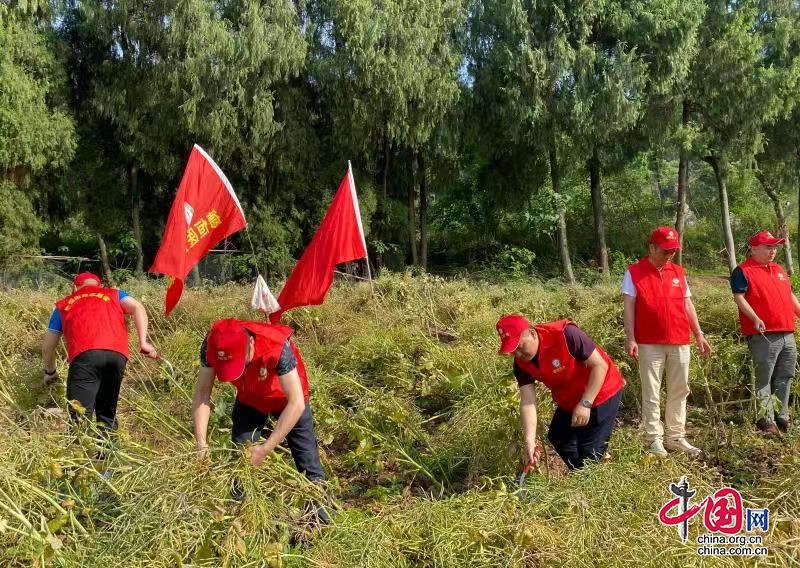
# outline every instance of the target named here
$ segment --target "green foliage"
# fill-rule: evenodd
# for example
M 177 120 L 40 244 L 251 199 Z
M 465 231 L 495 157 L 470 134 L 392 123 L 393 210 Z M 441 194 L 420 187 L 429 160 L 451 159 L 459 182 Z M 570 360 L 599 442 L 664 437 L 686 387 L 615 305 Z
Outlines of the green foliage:
M 40 172 L 47 167 L 56 168 L 63 166 L 70 160 L 75 148 L 75 141 L 73 120 L 63 103 L 64 70 L 56 56 L 50 37 L 38 29 L 32 19 L 25 17 L 0 19 L 0 174 L 12 173 L 14 179 L 21 181 L 31 174 Z
M 195 142 L 205 147 L 229 176 L 250 220 L 257 257 L 251 258 L 245 235 L 233 236 L 233 246 L 246 252 L 216 272 L 209 262 L 205 278 L 251 278 L 256 265 L 271 276 L 284 276 L 313 234 L 350 159 L 353 165 L 371 257 L 376 268 L 403 269 L 424 247 L 429 270 L 439 273 L 506 271 L 555 277 L 572 258 L 584 283 L 601 279 L 594 214 L 599 206 L 605 215 L 606 245 L 619 270 L 625 259 L 638 257 L 651 227 L 675 222 L 677 162 L 682 150 L 690 155 L 686 260 L 713 272 L 725 263 L 719 251 L 760 228 L 775 227 L 772 204 L 763 198 L 765 186 L 783 204 L 792 241 L 797 212 L 800 97 L 800 9 L 795 1 L 778 0 L 725 3 L 696 0 L 537 2 L 522 0 L 319 0 L 151 1 L 54 3 L 35 1 L 5 3 L 0 10 L 0 175 L 20 192 L 5 206 L 6 226 L 26 233 L 9 236 L 9 247 L 96 255 L 98 234 L 107 242 L 115 268 L 131 269 L 152 259 L 189 150 Z M 715 158 L 728 194 L 732 235 L 724 240 L 717 182 L 700 160 Z M 589 167 L 601 176 L 595 204 L 587 187 Z M 45 237 L 30 221 L 31 213 L 48 228 Z
M 17 263 L 19 259 L 13 259 L 10 257 L 22 254 L 29 254 L 38 252 L 38 240 L 43 228 L 41 221 L 36 216 L 31 203 L 24 193 L 12 183 L 0 180 L 0 237 L 0 264 L 4 264 L 4 261 Z

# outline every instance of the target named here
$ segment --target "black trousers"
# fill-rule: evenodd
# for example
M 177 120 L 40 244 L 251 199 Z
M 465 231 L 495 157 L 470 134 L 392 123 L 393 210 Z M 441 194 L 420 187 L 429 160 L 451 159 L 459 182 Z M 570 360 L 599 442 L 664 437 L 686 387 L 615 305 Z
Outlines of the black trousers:
M 570 469 L 579 469 L 583 467 L 586 461 L 600 459 L 606 452 L 611 434 L 613 430 L 622 395 L 622 389 L 615 395 L 603 403 L 591 409 L 589 423 L 582 427 L 571 427 L 572 413 L 557 407 L 548 431 L 548 439 L 562 459 Z
M 95 414 L 99 425 L 113 430 L 117 429 L 116 413 L 120 389 L 127 360 L 123 355 L 115 351 L 105 350 L 88 350 L 75 357 L 70 364 L 67 378 L 66 391 L 68 401 L 75 401 L 86 410 L 84 415 L 79 412 L 71 404 L 69 408 L 70 414 L 74 421 L 86 420 L 91 421 Z
M 286 443 L 290 450 L 298 471 L 304 474 L 310 481 L 320 481 L 326 478 L 321 464 L 313 422 L 310 404 L 306 403 L 305 409 L 298 421 L 286 437 Z M 250 406 L 243 404 L 237 399 L 234 405 L 232 413 L 233 426 L 232 431 L 232 439 L 235 444 L 243 444 L 247 442 L 257 442 L 268 434 L 265 428 L 268 419 L 277 419 L 280 413 L 272 414 L 265 414 Z

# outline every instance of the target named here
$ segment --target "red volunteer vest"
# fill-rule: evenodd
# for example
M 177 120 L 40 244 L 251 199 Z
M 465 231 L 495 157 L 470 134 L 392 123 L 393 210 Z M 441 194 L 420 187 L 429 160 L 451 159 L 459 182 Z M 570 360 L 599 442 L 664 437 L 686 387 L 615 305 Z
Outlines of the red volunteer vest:
M 255 335 L 254 359 L 247 365 L 243 376 L 232 383 L 237 391 L 237 398 L 240 402 L 256 409 L 265 414 L 280 412 L 286 407 L 288 401 L 278 378 L 276 366 L 285 343 L 293 333 L 293 329 L 288 326 L 240 320 L 241 324 L 249 331 Z M 309 400 L 309 387 L 307 373 L 301 356 L 295 345 L 290 341 L 292 350 L 297 360 L 297 370 L 300 377 L 305 402 Z
M 635 340 L 642 344 L 688 345 L 690 341 L 690 325 L 685 306 L 685 297 L 687 289 L 684 270 L 681 266 L 668 261 L 660 271 L 654 267 L 647 257 L 643 257 L 639 262 L 628 267 L 636 292 L 634 331 Z
M 761 265 L 754 261 L 751 256 L 739 265 L 748 281 L 748 289 L 744 296 L 755 312 L 764 323 L 767 332 L 795 332 L 795 318 L 791 284 L 789 277 L 781 266 L 773 262 L 766 266 Z M 740 311 L 739 316 L 742 334 L 746 336 L 756 335 L 758 331 L 751 320 Z
M 58 301 L 55 305 L 61 315 L 63 336 L 66 344 L 68 361 L 70 362 L 76 357 L 87 350 L 109 350 L 117 352 L 129 358 L 128 333 L 123 310 L 119 300 L 118 290 L 96 286 L 84 286 L 72 294 Z
M 554 402 L 565 411 L 572 412 L 581 400 L 589 381 L 590 368 L 578 361 L 569 353 L 564 332 L 566 325 L 572 323 L 568 320 L 561 320 L 534 326 L 539 337 L 538 366 L 532 362 L 514 358 L 519 367 L 535 379 L 541 382 L 551 391 Z M 595 407 L 610 399 L 624 386 L 625 382 L 615 364 L 598 344 L 596 348 L 609 367 L 602 386 L 593 403 Z

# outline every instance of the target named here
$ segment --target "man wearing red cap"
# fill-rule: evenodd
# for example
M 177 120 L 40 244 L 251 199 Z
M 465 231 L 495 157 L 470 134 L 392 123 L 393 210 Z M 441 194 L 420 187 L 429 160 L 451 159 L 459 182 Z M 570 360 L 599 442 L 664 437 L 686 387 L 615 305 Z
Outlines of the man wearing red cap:
M 738 308 L 742 333 L 746 338 L 754 363 L 756 379 L 756 394 L 761 403 L 760 415 L 757 424 L 760 429 L 770 435 L 777 435 L 779 430 L 786 432 L 789 426 L 789 399 L 797 357 L 797 349 L 795 341 L 795 320 L 800 314 L 800 303 L 792 290 L 790 280 L 784 269 L 774 262 L 778 245 L 784 243 L 785 239 L 775 237 L 767 231 L 760 231 L 749 240 L 750 254 L 746 260 L 735 268 L 730 277 L 730 285 Z M 774 394 L 781 403 L 776 417 L 772 398 Z
M 700 328 L 683 267 L 672 262 L 675 253 L 680 247 L 677 231 L 670 227 L 658 227 L 651 233 L 648 255 L 629 267 L 624 276 L 622 286 L 624 309 L 624 324 L 627 340 L 627 353 L 638 361 L 642 390 L 642 426 L 648 451 L 659 456 L 668 455 L 665 448 L 695 456 L 701 454 L 700 450 L 689 443 L 685 436 L 686 406 L 689 390 L 690 333 L 694 334 L 697 345 L 702 355 L 710 354 L 711 348 Z M 662 376 L 666 379 L 667 400 L 665 410 L 666 440 L 664 444 L 664 430 L 660 418 L 660 395 Z
M 249 450 L 251 463 L 257 467 L 285 439 L 293 456 L 297 469 L 312 481 L 323 481 L 325 476 L 321 465 L 309 402 L 309 389 L 307 373 L 299 352 L 291 340 L 292 328 L 282 325 L 248 321 L 231 318 L 216 321 L 211 327 L 201 347 L 200 354 L 201 365 L 193 400 L 194 429 L 198 449 L 203 455 L 208 451 L 207 434 L 210 411 L 210 400 L 215 378 L 232 384 L 236 390 L 236 398 L 232 413 L 232 439 L 235 444 L 255 443 Z M 259 444 L 268 418 L 276 419 L 271 433 Z M 318 517 L 325 512 L 317 510 Z
M 73 281 L 73 292 L 56 302 L 42 344 L 45 385 L 58 379 L 55 358 L 55 352 L 62 335 L 65 342 L 69 364 L 66 393 L 73 419 L 80 415 L 89 420 L 95 415 L 99 426 L 113 430 L 117 428 L 116 412 L 122 379 L 129 355 L 128 336 L 125 315 L 132 316 L 138 337 L 140 352 L 151 358 L 158 358 L 157 350 L 147 341 L 148 317 L 142 304 L 121 290 L 102 287 L 101 278 L 87 271 L 77 275 Z
M 535 465 L 538 460 L 536 437 L 537 423 L 537 401 L 535 382 L 539 381 L 550 390 L 556 406 L 547 437 L 569 469 L 580 469 L 587 461 L 599 459 L 605 454 L 619 407 L 624 380 L 610 357 L 576 325 L 568 320 L 563 320 L 533 325 L 521 313 L 502 316 L 495 326 L 500 337 L 500 354 L 514 354 L 513 371 L 519 386 L 521 419 L 526 449 L 526 463 Z

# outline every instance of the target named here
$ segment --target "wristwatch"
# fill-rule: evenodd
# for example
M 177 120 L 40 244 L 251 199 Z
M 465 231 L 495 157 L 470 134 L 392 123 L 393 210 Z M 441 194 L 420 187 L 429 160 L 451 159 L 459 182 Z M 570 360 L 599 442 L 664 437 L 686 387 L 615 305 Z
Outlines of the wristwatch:
M 580 404 L 585 407 L 591 409 L 592 407 L 592 401 L 589 401 L 588 399 L 584 399 L 580 401 Z

